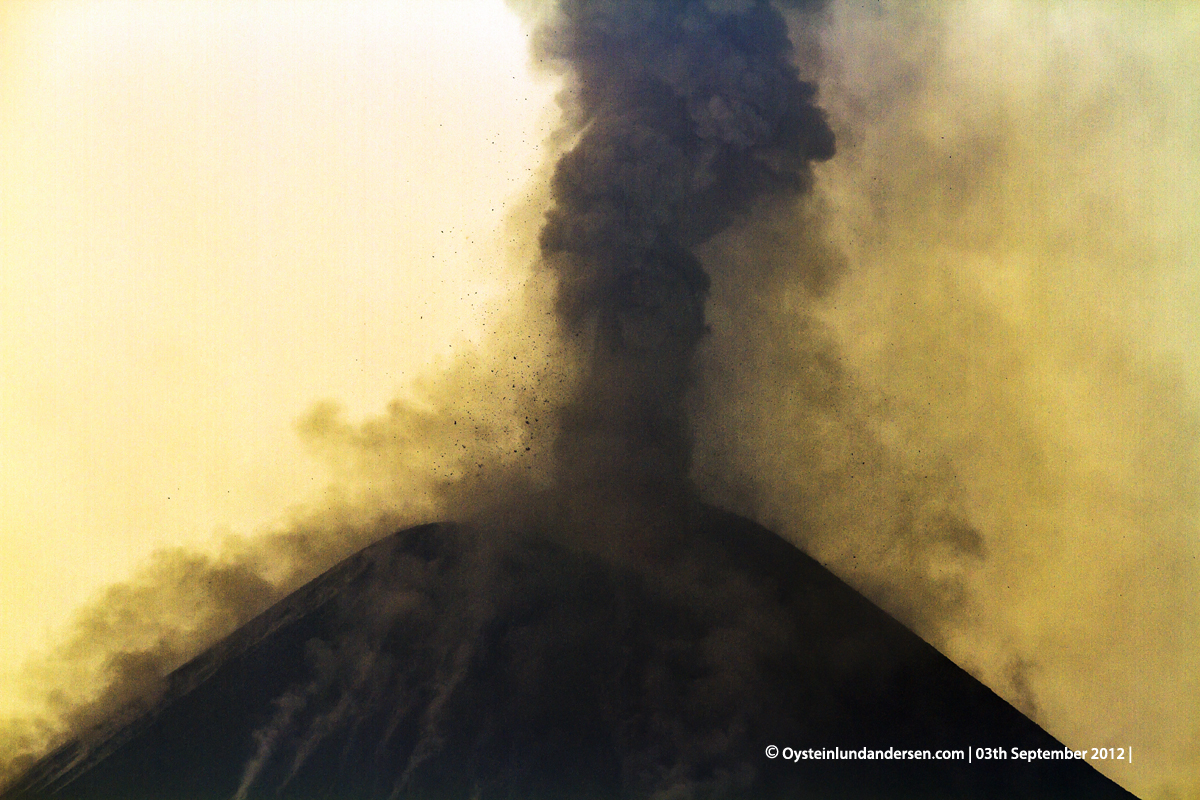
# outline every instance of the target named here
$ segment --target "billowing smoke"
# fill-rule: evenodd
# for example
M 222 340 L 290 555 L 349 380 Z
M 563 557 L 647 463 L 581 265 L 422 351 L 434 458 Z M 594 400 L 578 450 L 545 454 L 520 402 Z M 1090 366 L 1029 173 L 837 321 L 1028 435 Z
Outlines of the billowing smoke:
M 1195 9 L 1166 3 L 1147 17 L 1131 8 L 1008 3 L 911 7 L 898 3 L 872 8 L 833 4 L 816 36 L 822 101 L 838 139 L 838 157 L 817 167 L 816 195 L 801 210 L 754 218 L 748 230 L 714 240 L 701 256 L 713 277 L 709 316 L 712 332 L 701 348 L 702 393 L 695 404 L 696 478 L 708 496 L 786 535 L 916 629 L 1067 743 L 1141 741 L 1133 765 L 1100 764 L 1102 770 L 1144 797 L 1194 796 L 1197 784 L 1197 665 L 1195 585 L 1198 463 L 1194 326 L 1178 308 L 1194 306 L 1196 165 L 1195 106 L 1180 90 L 1198 78 L 1181 57 L 1197 34 Z M 839 280 L 825 293 L 807 288 L 802 277 L 813 261 L 828 263 Z M 806 216 L 818 218 L 823 241 L 796 235 Z M 720 264 L 750 265 L 735 274 Z
M 212 643 L 253 618 L 269 604 L 355 550 L 388 533 L 400 519 L 378 512 L 364 513 L 335 503 L 327 510 L 297 519 L 290 529 L 251 540 L 229 538 L 222 553 L 211 556 L 178 548 L 159 551 L 127 582 L 110 587 L 100 597 L 77 612 L 62 643 L 23 665 L 23 684 L 36 713 L 0 723 L 0 785 L 21 772 L 48 749 L 75 736 L 112 731 L 151 708 L 164 691 L 164 677 Z
M 394 525 L 449 517 L 618 537 L 583 546 L 618 555 L 697 497 L 739 511 L 783 533 L 916 629 L 1073 747 L 1139 746 L 1135 770 L 1108 774 L 1141 792 L 1197 781 L 1194 601 L 1197 463 L 1192 388 L 1148 344 L 1153 296 L 1173 251 L 1139 199 L 1123 193 L 1155 147 L 1120 124 L 1156 131 L 1181 99 L 1161 96 L 1158 68 L 1181 55 L 1143 52 L 1120 36 L 1126 18 L 1023 6 L 777 8 L 756 0 L 520 3 L 540 19 L 536 58 L 564 74 L 562 156 L 550 177 L 545 222 L 521 220 L 541 263 L 517 312 L 480 353 L 464 357 L 365 424 L 347 423 L 333 406 L 318 406 L 299 428 L 334 468 L 339 488 L 324 511 L 265 543 L 245 543 L 214 564 L 179 553 L 82 616 L 78 636 L 51 660 L 82 664 L 87 675 L 60 685 L 58 714 L 11 752 L 30 754 L 131 700 L 148 704 L 164 672 L 286 591 Z M 262 731 L 260 760 L 246 766 L 247 787 L 273 755 L 274 732 L 289 727 L 323 688 L 314 684 Z M 495 575 L 482 567 L 463 578 L 473 603 L 488 592 Z M 180 575 L 212 574 L 200 597 L 178 597 Z M 144 615 L 147 606 L 189 609 L 174 621 Z M 724 645 L 724 662 L 733 658 L 758 640 Z M 371 669 L 345 679 L 371 684 Z M 99 681 L 107 691 L 70 691 Z M 330 660 L 322 676 L 347 666 Z
M 693 382 L 692 359 L 706 329 L 704 305 L 710 281 L 694 250 L 757 205 L 791 201 L 811 184 L 810 162 L 833 156 L 833 134 L 814 102 L 816 87 L 799 79 L 784 18 L 769 3 L 589 2 L 563 1 L 542 30 L 541 57 L 567 64 L 570 119 L 579 131 L 575 145 L 559 161 L 552 180 L 553 205 L 541 234 L 542 256 L 558 277 L 557 309 L 562 334 L 581 366 L 578 386 L 560 415 L 556 452 L 559 480 L 568 494 L 598 483 L 656 499 L 686 491 L 692 442 L 682 403 Z

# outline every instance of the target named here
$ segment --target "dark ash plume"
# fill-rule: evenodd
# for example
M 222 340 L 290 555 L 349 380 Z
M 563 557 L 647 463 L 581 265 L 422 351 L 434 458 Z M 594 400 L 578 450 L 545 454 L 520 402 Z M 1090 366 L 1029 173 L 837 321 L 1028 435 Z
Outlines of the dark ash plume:
M 567 112 L 578 127 L 577 143 L 559 161 L 552 180 L 553 202 L 541 235 L 542 256 L 559 279 L 557 307 L 561 330 L 581 369 L 577 392 L 560 410 L 556 452 L 560 489 L 569 496 L 582 486 L 599 487 L 602 495 L 636 503 L 638 497 L 682 497 L 687 491 L 692 441 L 682 402 L 692 383 L 692 358 L 706 330 L 704 304 L 710 282 L 694 250 L 764 200 L 795 198 L 811 186 L 810 163 L 834 155 L 834 136 L 815 100 L 816 86 L 800 80 L 784 18 L 767 2 L 563 0 L 541 30 L 541 55 L 568 68 Z

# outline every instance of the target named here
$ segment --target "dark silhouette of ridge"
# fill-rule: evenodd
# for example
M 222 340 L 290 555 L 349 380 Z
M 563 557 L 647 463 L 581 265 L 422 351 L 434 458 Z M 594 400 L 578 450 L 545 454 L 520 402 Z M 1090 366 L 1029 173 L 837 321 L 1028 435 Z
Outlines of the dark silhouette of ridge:
M 1061 744 L 972 677 L 790 544 L 747 519 L 705 508 L 687 523 L 688 537 L 661 563 L 625 567 L 534 535 L 496 536 L 449 524 L 430 524 L 398 532 L 340 563 L 171 675 L 159 702 L 133 719 L 94 732 L 46 756 L 1 795 L 5 800 L 51 797 L 84 800 L 264 797 L 302 798 L 633 798 L 637 797 L 888 798 L 1131 798 L 1088 764 L 1073 760 L 788 760 L 766 757 L 766 748 L 956 750 L 991 748 L 1063 751 Z

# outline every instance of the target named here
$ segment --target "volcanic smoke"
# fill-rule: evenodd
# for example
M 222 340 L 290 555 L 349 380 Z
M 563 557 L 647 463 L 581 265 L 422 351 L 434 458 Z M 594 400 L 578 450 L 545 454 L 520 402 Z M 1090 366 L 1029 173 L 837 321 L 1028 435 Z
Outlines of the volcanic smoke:
M 671 504 L 689 496 L 692 437 L 683 402 L 693 383 L 693 358 L 706 330 L 704 305 L 710 281 L 694 250 L 758 205 L 790 203 L 812 184 L 810 163 L 834 155 L 834 137 L 815 101 L 816 86 L 800 81 L 785 20 L 769 3 L 579 2 L 563 2 L 541 32 L 541 57 L 567 64 L 570 119 L 578 131 L 574 147 L 559 160 L 552 179 L 553 204 L 541 234 L 541 254 L 557 278 L 556 308 L 562 337 L 579 367 L 578 385 L 557 413 L 559 425 L 554 448 L 558 496 L 574 504 L 585 498 L 596 508 Z
M 647 699 L 645 727 L 631 732 L 630 785 L 653 791 L 721 792 L 752 784 L 755 776 L 720 772 L 720 750 L 749 742 L 747 729 L 713 723 L 767 706 L 749 664 L 780 658 L 790 648 L 784 611 L 764 608 L 768 587 L 746 584 L 742 574 L 702 575 L 680 540 L 712 502 L 764 522 L 848 572 L 852 584 L 938 646 L 953 645 L 957 623 L 977 613 L 964 576 L 988 555 L 967 491 L 951 466 L 909 444 L 921 436 L 891 425 L 893 409 L 857 376 L 839 344 L 838 315 L 813 312 L 850 260 L 869 262 L 872 243 L 854 242 L 828 196 L 812 197 L 815 164 L 867 181 L 835 157 L 835 133 L 818 96 L 817 77 L 842 78 L 819 57 L 830 29 L 845 37 L 848 23 L 820 3 L 774 3 L 763 0 L 562 0 L 528 5 L 538 21 L 534 58 L 563 75 L 564 151 L 553 170 L 528 302 L 485 352 L 466 356 L 379 419 L 351 426 L 330 406 L 319 406 L 299 426 L 306 439 L 341 465 L 343 479 L 363 489 L 334 508 L 218 562 L 184 554 L 164 554 L 141 585 L 114 589 L 87 621 L 97 640 L 138 619 L 99 655 L 81 644 L 107 688 L 97 696 L 62 700 L 65 729 L 29 732 L 7 772 L 14 775 L 40 751 L 120 712 L 131 719 L 162 697 L 165 676 L 209 643 L 359 547 L 405 524 L 450 518 L 474 526 L 402 555 L 408 577 L 374 588 L 345 614 L 345 636 L 307 652 L 311 673 L 278 696 L 274 715 L 255 731 L 256 751 L 242 766 L 239 798 L 300 775 L 337 729 L 378 723 L 390 738 L 415 726 L 417 745 L 394 789 L 398 793 L 436 764 L 450 727 L 465 720 L 480 650 L 462 644 L 492 631 L 497 616 L 556 596 L 541 577 L 513 577 L 512 563 L 552 564 L 570 579 L 603 583 L 604 608 L 569 607 L 560 652 L 583 652 L 604 664 L 619 627 L 634 599 L 655 593 L 696 611 L 678 628 L 672 653 L 650 655 L 689 675 L 705 675 L 707 695 Z M 979 659 L 1006 698 L 1040 722 L 1045 703 L 1030 686 L 1033 661 L 1005 654 Z M 425 648 L 404 679 L 381 647 L 398 619 Z M 837 118 L 881 127 L 892 120 L 849 91 Z M 428 706 L 366 723 L 364 707 L 402 704 L 419 695 Z M 144 622 L 145 608 L 158 605 L 195 607 L 177 624 Z M 838 128 L 839 149 L 867 153 L 868 133 Z M 624 571 L 614 589 L 595 575 L 593 556 Z M 965 184 L 997 167 L 978 161 L 951 176 Z M 529 545 L 525 530 L 565 548 L 549 555 Z M 899 108 L 918 87 L 890 75 Z M 538 643 L 526 643 L 513 660 L 546 658 Z M 670 727 L 677 718 L 694 726 L 683 733 Z M 535 313 L 549 306 L 549 326 Z

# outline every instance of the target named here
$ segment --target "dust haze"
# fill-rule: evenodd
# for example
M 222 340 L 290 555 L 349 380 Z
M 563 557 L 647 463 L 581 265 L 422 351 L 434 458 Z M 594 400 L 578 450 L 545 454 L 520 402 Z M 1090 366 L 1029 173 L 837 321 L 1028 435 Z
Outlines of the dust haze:
M 652 280 L 638 285 L 671 318 L 663 335 L 629 316 L 642 311 L 583 309 L 599 278 L 572 279 L 561 264 L 595 248 L 537 234 L 546 210 L 571 208 L 548 162 L 539 192 L 508 220 L 517 244 L 504 256 L 526 284 L 483 346 L 430 374 L 373 419 L 351 421 L 332 403 L 321 403 L 296 425 L 302 440 L 331 468 L 331 488 L 286 530 L 232 541 L 217 557 L 168 550 L 82 612 L 64 644 L 27 668 L 47 713 L 6 724 L 0 778 L 13 774 L 47 746 L 119 709 L 151 702 L 161 676 L 298 584 L 396 526 L 437 519 L 516 519 L 545 525 L 563 506 L 548 500 L 576 474 L 622 462 L 621 475 L 670 476 L 683 493 L 745 514 L 784 535 L 897 616 L 1071 747 L 1134 747 L 1135 763 L 1102 765 L 1103 772 L 1142 797 L 1188 797 L 1200 792 L 1200 627 L 1196 598 L 1200 327 L 1195 323 L 1200 155 L 1191 53 L 1200 41 L 1200 13 L 1189 5 L 1126 6 L 978 3 L 925 7 L 838 3 L 785 10 L 799 79 L 814 84 L 813 107 L 825 115 L 837 146 L 810 150 L 797 180 L 746 198 L 718 221 L 654 223 L 633 246 L 601 228 L 598 241 L 638 250 Z M 612 370 L 649 374 L 627 360 L 596 361 L 604 335 L 662 349 L 680 365 L 670 389 L 651 371 L 653 401 L 633 415 L 606 417 Z M 566 129 L 550 148 L 568 154 L 598 128 L 595 107 L 567 81 Z M 611 441 L 638 442 L 636 417 L 669 434 L 660 450 L 625 461 Z M 530 23 L 562 34 L 562 20 L 544 3 L 524 3 Z M 707 3 L 708 14 L 742 13 L 754 3 Z M 599 450 L 581 453 L 579 431 L 616 431 L 588 438 Z
M 788 536 L 909 624 L 1064 741 L 1096 748 L 1134 741 L 1138 762 L 1101 770 L 1142 796 L 1195 795 L 1198 709 L 1196 580 L 1197 423 L 1194 324 L 1186 310 L 1195 297 L 1196 105 L 1187 95 L 1197 76 L 1183 55 L 1197 39 L 1196 11 L 1178 4 L 1145 9 L 1092 5 L 975 4 L 920 11 L 895 5 L 869 12 L 845 4 L 832 7 L 821 33 L 821 103 L 833 119 L 840 155 L 818 168 L 818 197 L 802 212 L 823 219 L 824 244 L 797 246 L 788 218 L 756 220 L 754 233 L 719 243 L 710 257 L 752 265 L 756 291 L 746 293 L 715 269 L 704 374 L 711 381 L 696 410 L 700 480 L 716 498 Z M 792 276 L 813 259 L 826 259 L 839 274 L 833 292 L 812 291 Z

